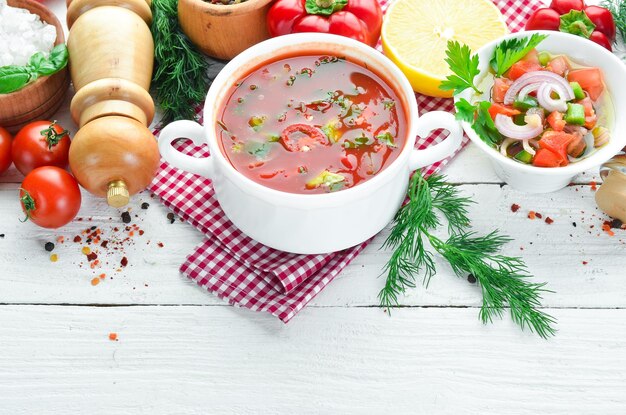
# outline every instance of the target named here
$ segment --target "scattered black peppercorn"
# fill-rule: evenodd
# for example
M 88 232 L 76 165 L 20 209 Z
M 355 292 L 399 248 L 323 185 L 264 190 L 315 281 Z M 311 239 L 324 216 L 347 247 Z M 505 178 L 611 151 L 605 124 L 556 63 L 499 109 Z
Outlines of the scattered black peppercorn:
M 476 283 L 477 281 L 476 277 L 472 274 L 469 274 L 467 278 L 468 282 L 472 284 Z
M 170 224 L 173 224 L 175 221 L 175 215 L 171 212 L 167 214 L 167 218 L 170 222 Z
M 54 243 L 50 242 L 47 242 L 44 247 L 47 252 L 51 252 L 53 251 L 55 247 Z
M 0 234 L 0 238 L 5 238 L 5 234 Z
M 123 223 L 125 223 L 127 224 L 131 222 L 131 217 L 129 213 L 127 212 L 123 212 L 121 216 Z
M 89 229 L 92 231 L 96 230 L 97 228 L 97 226 L 93 226 Z
M 576 222 L 572 222 L 572 225 L 575 227 L 577 227 L 577 223 Z
M 141 209 L 145 210 L 149 208 L 150 205 L 148 204 L 150 203 L 144 202 L 141 205 Z

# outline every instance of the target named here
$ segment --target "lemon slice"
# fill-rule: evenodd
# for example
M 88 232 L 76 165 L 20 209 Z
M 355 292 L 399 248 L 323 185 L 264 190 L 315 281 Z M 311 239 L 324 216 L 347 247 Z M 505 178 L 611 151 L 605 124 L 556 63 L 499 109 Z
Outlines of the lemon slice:
M 384 52 L 402 71 L 406 75 L 415 91 L 427 95 L 441 97 L 452 97 L 452 91 L 443 91 L 439 89 L 440 83 L 451 73 L 445 61 L 448 40 L 455 40 L 467 45 L 474 51 L 487 43 L 508 33 L 507 27 L 502 15 L 496 6 L 489 0 L 396 0 L 389 7 L 386 13 L 382 29 L 382 41 Z

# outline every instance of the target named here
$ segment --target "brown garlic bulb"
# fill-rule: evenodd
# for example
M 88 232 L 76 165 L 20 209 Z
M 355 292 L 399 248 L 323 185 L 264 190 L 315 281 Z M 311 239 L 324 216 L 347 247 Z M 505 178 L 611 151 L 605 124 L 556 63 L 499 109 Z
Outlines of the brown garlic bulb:
M 600 174 L 603 179 L 603 183 L 596 192 L 595 197 L 596 202 L 599 208 L 611 217 L 618 219 L 626 224 L 626 153 L 621 152 L 610 160 L 602 165 L 600 170 Z

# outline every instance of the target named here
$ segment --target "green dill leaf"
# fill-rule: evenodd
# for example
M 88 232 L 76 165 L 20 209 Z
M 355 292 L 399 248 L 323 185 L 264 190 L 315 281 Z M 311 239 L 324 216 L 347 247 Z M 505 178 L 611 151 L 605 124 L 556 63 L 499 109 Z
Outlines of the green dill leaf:
M 626 42 L 626 1 L 620 0 L 606 0 L 602 2 L 601 6 L 609 10 L 612 14 L 617 31 L 620 33 L 623 41 Z
M 407 289 L 416 287 L 416 279 L 421 273 L 425 287 L 436 272 L 435 253 L 444 258 L 457 276 L 464 278 L 470 273 L 475 276 L 483 297 L 483 304 L 478 317 L 485 323 L 493 321 L 495 317 L 501 318 L 508 306 L 512 320 L 523 329 L 527 328 L 544 339 L 555 334 L 555 319 L 541 310 L 542 293 L 549 291 L 544 288 L 546 284 L 530 282 L 526 266 L 520 258 L 499 254 L 502 247 L 512 239 L 495 231 L 483 236 L 471 231 L 467 208 L 473 201 L 459 194 L 458 188 L 446 182 L 443 176 L 433 175 L 426 179 L 417 171 L 411 179 L 407 193 L 408 202 L 400 208 L 393 221 L 391 231 L 382 247 L 392 250 L 391 257 L 382 271 L 387 274 L 384 286 L 378 295 L 381 306 L 388 308 L 399 305 L 399 298 Z M 449 238 L 445 241 L 430 233 L 441 225 L 436 212 L 443 215 L 448 222 Z
M 453 74 L 448 76 L 440 85 L 440 89 L 445 91 L 452 90 L 455 95 L 471 87 L 478 94 L 482 93 L 474 83 L 474 79 L 480 72 L 478 68 L 479 63 L 479 59 L 477 55 L 472 55 L 470 48 L 466 45 L 462 45 L 456 41 L 448 41 L 446 53 L 447 57 L 445 60 Z
M 155 47 L 154 51 L 155 65 L 152 82 L 152 86 L 155 90 L 156 101 L 162 111 L 162 122 L 167 123 L 175 120 L 195 118 L 196 114 L 194 106 L 204 101 L 210 83 L 209 68 L 218 61 L 209 61 L 196 48 L 182 31 L 179 23 L 177 10 L 178 0 L 153 0 L 151 4 L 153 17 L 151 27 Z
M 548 35 L 539 34 L 535 33 L 529 38 L 527 37 L 510 39 L 503 41 L 496 46 L 493 57 L 489 63 L 496 74 L 496 77 L 500 77 L 511 68 L 511 66 L 526 56 L 530 51 L 538 46 Z
M 475 117 L 475 113 L 477 109 L 477 106 L 472 104 L 462 97 L 455 105 L 457 112 L 455 116 L 456 119 L 470 123 L 474 121 Z

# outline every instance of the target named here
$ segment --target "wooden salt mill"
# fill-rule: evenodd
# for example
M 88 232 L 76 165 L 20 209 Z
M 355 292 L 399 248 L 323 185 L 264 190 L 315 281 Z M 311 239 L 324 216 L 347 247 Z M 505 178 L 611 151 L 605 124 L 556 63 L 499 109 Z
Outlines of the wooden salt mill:
M 626 223 L 626 147 L 624 150 L 602 165 L 600 169 L 600 174 L 603 179 L 603 183 L 597 191 L 595 195 L 596 203 L 605 213 Z
M 152 19 L 149 0 L 68 0 L 67 22 L 70 32 L 67 44 L 70 57 L 70 73 L 76 93 L 72 100 L 70 109 L 72 117 L 80 129 L 75 135 L 70 149 L 69 160 L 71 170 L 80 184 L 94 195 L 107 198 L 108 204 L 114 207 L 122 207 L 128 203 L 130 196 L 146 188 L 154 177 L 159 163 L 159 154 L 157 142 L 148 127 L 154 115 L 154 103 L 148 92 L 152 75 L 154 47 L 149 25 Z

